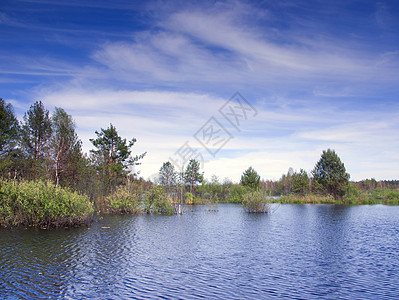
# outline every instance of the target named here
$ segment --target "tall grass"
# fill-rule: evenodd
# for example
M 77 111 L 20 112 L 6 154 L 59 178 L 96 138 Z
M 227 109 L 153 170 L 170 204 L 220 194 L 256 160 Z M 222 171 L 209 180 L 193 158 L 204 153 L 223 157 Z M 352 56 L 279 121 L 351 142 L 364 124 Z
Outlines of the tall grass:
M 35 182 L 29 181 L 25 181 L 19 182 L 11 180 L 0 180 L 0 226 L 6 227 L 22 225 L 25 226 L 38 226 L 43 227 L 56 226 L 72 226 L 85 224 L 91 220 L 94 209 L 92 204 L 88 198 L 70 190 L 57 187 L 53 183 L 39 181 Z
M 353 184 L 349 184 L 346 190 L 345 194 L 342 198 L 336 199 L 331 195 L 319 195 L 315 194 L 301 195 L 296 195 L 292 194 L 287 196 L 281 196 L 278 202 L 282 203 L 303 204 L 329 204 L 352 205 L 367 205 L 376 204 L 399 205 L 399 190 L 389 189 L 377 189 L 370 191 L 365 191 L 361 190 Z

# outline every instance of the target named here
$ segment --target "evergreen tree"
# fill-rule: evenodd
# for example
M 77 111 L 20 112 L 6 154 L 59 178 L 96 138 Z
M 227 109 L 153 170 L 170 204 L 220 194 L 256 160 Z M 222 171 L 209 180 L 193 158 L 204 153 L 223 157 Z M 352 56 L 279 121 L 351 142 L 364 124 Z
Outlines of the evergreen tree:
M 330 194 L 334 196 L 334 198 L 338 198 L 343 196 L 349 181 L 350 175 L 347 173 L 344 165 L 334 150 L 329 149 L 326 151 L 324 150 L 322 154 L 320 159 L 315 166 L 312 172 L 314 182 L 316 186 L 320 186 L 324 193 Z
M 194 187 L 197 183 L 201 183 L 204 179 L 203 173 L 199 173 L 200 167 L 200 165 L 198 161 L 194 159 L 191 159 L 188 164 L 185 171 L 184 175 L 184 179 L 185 183 L 190 185 L 190 192 L 193 193 Z
M 260 177 L 256 171 L 251 167 L 244 171 L 244 172 L 242 176 L 241 175 L 241 180 L 240 182 L 242 186 L 246 186 L 252 189 L 258 189 L 260 185 Z
M 3 176 L 6 172 L 10 173 L 16 169 L 16 163 L 15 159 L 20 155 L 20 151 L 16 148 L 18 143 L 19 139 L 20 130 L 18 121 L 14 113 L 13 108 L 11 104 L 6 104 L 4 100 L 0 97 L 0 169 Z
M 177 181 L 177 176 L 179 175 L 175 172 L 175 168 L 169 161 L 162 164 L 164 165 L 160 168 L 159 173 L 159 183 L 163 186 L 164 186 L 168 193 L 171 187 L 176 185 Z
M 27 155 L 33 176 L 33 179 L 36 179 L 37 174 L 43 171 L 45 166 L 44 164 L 45 158 L 47 152 L 52 131 L 51 120 L 49 116 L 49 111 L 45 109 L 41 101 L 36 101 L 24 116 L 24 121 L 22 124 L 22 138 L 21 143 L 23 151 Z
M 130 148 L 134 146 L 136 139 L 134 138 L 128 142 L 118 135 L 116 128 L 111 123 L 108 129 L 101 129 L 101 132 L 96 131 L 97 139 L 89 139 L 98 150 L 91 150 L 92 155 L 104 185 L 105 193 L 110 192 L 116 185 L 120 183 L 121 179 L 129 173 L 128 168 L 134 165 L 139 165 L 138 161 L 144 157 L 146 153 L 132 157 Z
M 309 190 L 309 179 L 308 175 L 306 171 L 302 169 L 301 168 L 299 173 L 294 173 L 292 177 L 292 189 L 291 187 L 292 192 L 296 194 L 305 195 Z
M 6 104 L 4 100 L 0 97 L 0 158 L 2 159 L 12 151 L 14 150 L 17 144 L 19 137 L 19 125 L 16 117 L 14 114 L 13 108 L 11 104 Z

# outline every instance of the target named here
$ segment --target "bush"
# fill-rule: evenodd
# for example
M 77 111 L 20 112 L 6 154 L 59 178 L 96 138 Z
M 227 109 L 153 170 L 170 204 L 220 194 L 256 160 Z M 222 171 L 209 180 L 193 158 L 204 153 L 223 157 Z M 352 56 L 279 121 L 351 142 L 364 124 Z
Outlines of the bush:
M 262 190 L 258 190 L 256 191 L 252 191 L 248 192 L 243 195 L 243 204 L 246 211 L 250 213 L 268 213 L 270 210 L 271 205 L 270 202 L 267 197 L 266 193 Z
M 250 189 L 244 186 L 235 184 L 230 188 L 227 200 L 227 202 L 232 203 L 237 203 L 242 204 L 243 202 L 245 193 L 247 193 Z
M 388 192 L 386 194 L 387 201 L 385 201 L 389 204 L 398 204 L 399 202 L 399 190 L 388 190 Z
M 140 212 L 139 205 L 139 196 L 133 192 L 129 190 L 128 186 L 118 186 L 114 192 L 106 197 L 106 202 L 108 205 L 108 213 L 134 214 Z
M 346 189 L 345 193 L 343 197 L 343 202 L 349 204 L 359 204 L 366 203 L 366 196 L 355 184 L 351 183 L 349 183 Z
M 173 214 L 174 212 L 171 199 L 166 195 L 162 186 L 158 186 L 154 185 L 145 193 L 143 203 L 145 211 L 149 214 L 152 213 L 169 214 Z
M 374 201 L 378 203 L 391 204 L 399 204 L 399 190 L 389 189 L 382 189 L 378 188 L 378 189 L 373 190 L 370 195 L 370 198 Z
M 22 225 L 27 226 L 69 226 L 85 224 L 91 220 L 94 209 L 92 204 L 87 197 L 81 195 L 68 189 L 60 188 L 49 182 L 36 181 L 38 182 L 24 181 L 20 182 L 14 181 L 0 180 L 0 225 L 5 227 Z

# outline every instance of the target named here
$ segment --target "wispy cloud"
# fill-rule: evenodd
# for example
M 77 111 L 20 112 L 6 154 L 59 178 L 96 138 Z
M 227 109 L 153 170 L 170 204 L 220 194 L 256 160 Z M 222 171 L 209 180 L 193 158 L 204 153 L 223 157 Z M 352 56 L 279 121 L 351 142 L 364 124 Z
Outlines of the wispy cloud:
M 258 116 L 247 121 L 239 133 L 226 125 L 234 137 L 219 153 L 206 164 L 204 170 L 209 177 L 213 174 L 238 181 L 243 170 L 252 165 L 266 178 L 278 179 L 289 167 L 311 170 L 323 149 L 330 148 L 336 149 L 355 179 L 373 176 L 396 178 L 399 159 L 393 150 L 398 148 L 399 108 L 397 104 L 399 60 L 397 44 L 377 43 L 381 38 L 375 32 L 369 40 L 366 30 L 362 31 L 360 23 L 370 29 L 388 31 L 387 22 L 394 24 L 387 6 L 375 5 L 375 14 L 353 16 L 347 11 L 342 12 L 342 2 L 321 5 L 316 1 L 313 5 L 291 1 L 267 2 L 262 4 L 239 1 L 228 1 L 202 4 L 183 3 L 175 5 L 150 2 L 142 7 L 146 23 L 128 30 L 126 25 L 115 30 L 104 27 L 105 34 L 98 33 L 102 28 L 96 23 L 92 27 L 64 25 L 51 29 L 50 23 L 34 20 L 29 23 L 0 12 L 0 25 L 27 28 L 29 24 L 42 31 L 41 40 L 55 48 L 54 52 L 42 49 L 41 55 L 25 52 L 7 53 L 1 52 L 0 82 L 7 83 L 33 79 L 38 84 L 22 92 L 31 100 L 42 99 L 48 108 L 63 107 L 75 118 L 86 152 L 90 149 L 89 139 L 94 137 L 94 131 L 113 123 L 124 137 L 138 139 L 136 152 L 149 151 L 142 167 L 142 175 L 146 177 L 157 172 L 162 164 L 188 139 L 200 151 L 201 147 L 192 136 L 213 115 L 223 120 L 218 110 L 237 89 L 257 108 Z M 63 2 L 55 3 L 43 0 L 40 5 L 49 5 L 59 11 L 66 7 L 72 11 L 81 5 L 100 10 L 106 8 L 112 10 L 110 3 Z M 136 17 L 137 9 L 121 2 L 116 5 L 117 15 L 130 21 Z M 13 103 L 18 110 L 27 109 L 31 103 L 23 104 L 14 96 Z M 340 15 L 343 26 L 332 19 Z M 120 12 L 121 8 L 126 8 L 129 18 Z M 43 40 L 43 32 L 53 33 Z M 69 51 L 82 55 L 73 56 Z
M 382 65 L 381 54 L 366 51 L 359 43 L 352 49 L 346 40 L 335 36 L 328 40 L 317 37 L 303 37 L 295 30 L 281 32 L 278 42 L 266 33 L 274 28 L 265 28 L 246 23 L 241 10 L 237 8 L 230 11 L 182 11 L 172 14 L 158 23 L 160 31 L 138 33 L 133 41 L 120 43 L 108 43 L 95 53 L 94 58 L 112 70 L 133 79 L 143 75 L 147 80 L 176 81 L 189 82 L 195 80 L 203 82 L 237 82 L 245 78 L 246 82 L 272 84 L 282 80 L 307 85 L 311 79 L 315 83 L 327 80 L 342 83 L 346 81 L 354 83 L 364 82 L 373 78 L 381 81 L 391 77 L 392 65 Z M 386 59 L 397 61 L 395 55 L 386 55 Z

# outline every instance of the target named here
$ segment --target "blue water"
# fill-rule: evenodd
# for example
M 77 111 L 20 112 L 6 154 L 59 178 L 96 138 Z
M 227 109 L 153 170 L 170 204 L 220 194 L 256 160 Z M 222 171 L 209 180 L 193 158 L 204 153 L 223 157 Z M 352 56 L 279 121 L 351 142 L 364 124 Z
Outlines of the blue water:
M 265 215 L 247 214 L 239 205 L 219 204 L 216 211 L 211 211 L 205 206 L 186 208 L 184 215 L 164 216 L 145 215 L 107 217 L 87 228 L 48 230 L 16 229 L 0 231 L 0 299 L 35 299 L 52 298 L 83 299 L 87 298 L 118 299 L 134 298 L 145 299 L 282 299 L 399 299 L 399 206 L 377 206 L 282 205 L 271 214 Z

